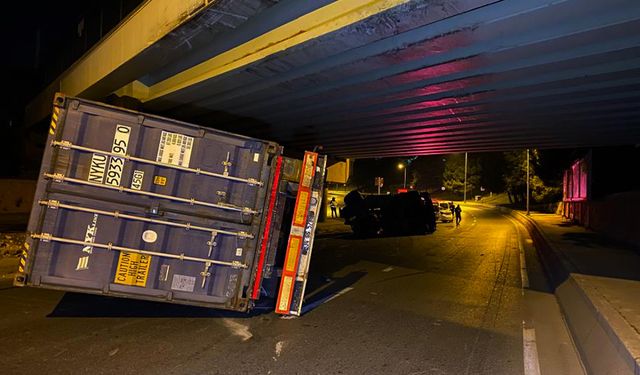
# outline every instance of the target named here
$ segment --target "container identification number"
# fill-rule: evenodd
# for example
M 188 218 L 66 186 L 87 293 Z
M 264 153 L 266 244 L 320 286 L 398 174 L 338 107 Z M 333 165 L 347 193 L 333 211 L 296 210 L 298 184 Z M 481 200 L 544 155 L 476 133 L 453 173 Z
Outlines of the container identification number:
M 130 127 L 117 124 L 111 151 L 113 154 L 126 155 L 131 129 Z M 110 159 L 105 182 L 106 184 L 114 186 L 120 186 L 123 172 L 125 159 L 123 158 L 112 156 Z

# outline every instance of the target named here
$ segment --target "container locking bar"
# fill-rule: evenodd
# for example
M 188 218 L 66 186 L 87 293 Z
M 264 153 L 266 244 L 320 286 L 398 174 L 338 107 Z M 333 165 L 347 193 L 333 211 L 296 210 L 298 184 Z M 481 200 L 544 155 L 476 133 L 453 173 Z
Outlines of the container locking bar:
M 197 205 L 239 212 L 246 214 L 257 214 L 259 212 L 248 207 L 241 207 L 229 204 L 219 204 L 202 201 L 197 200 L 193 198 L 185 198 L 162 194 L 128 188 L 121 186 L 106 185 L 89 181 L 68 177 L 58 173 L 53 174 L 49 173 L 45 173 L 44 176 L 51 179 L 56 182 L 68 182 L 77 184 L 90 186 L 141 195 L 149 196 L 176 201 L 187 203 L 191 205 Z
M 253 239 L 254 235 L 253 234 L 241 231 L 236 232 L 227 230 L 211 228 L 193 225 L 190 223 L 181 223 L 144 217 L 122 213 L 118 211 L 109 211 L 83 207 L 62 203 L 56 200 L 40 200 L 38 204 L 54 209 L 58 209 L 59 208 L 71 210 L 98 214 L 113 217 L 164 225 L 182 228 L 189 230 L 195 230 L 207 232 L 212 234 L 212 241 L 219 234 L 234 236 L 245 239 Z
M 214 247 L 217 245 L 216 240 L 217 233 L 216 232 L 212 232 L 211 235 L 211 237 L 209 241 L 207 241 L 208 251 L 208 255 L 206 256 L 210 257 Z
M 211 276 L 211 272 L 210 274 L 209 269 L 211 266 L 211 262 L 206 262 L 203 270 L 200 274 L 202 277 L 201 289 L 202 288 L 204 288 L 208 277 Z
M 50 143 L 54 147 L 58 147 L 62 149 L 69 149 L 94 153 L 115 157 L 131 161 L 154 165 L 167 168 L 171 168 L 187 172 L 194 173 L 197 175 L 203 175 L 225 179 L 237 182 L 242 182 L 252 186 L 258 186 L 262 187 L 264 183 L 253 178 L 243 178 L 228 175 L 228 168 L 231 164 L 229 161 L 229 154 L 227 154 L 227 162 L 223 162 L 224 168 L 224 173 L 218 173 L 201 170 L 200 168 L 192 168 L 169 164 L 164 163 L 152 160 L 129 155 L 123 155 L 103 150 L 96 149 L 78 145 L 74 145 L 72 142 L 64 140 L 60 141 L 55 140 Z
M 214 265 L 227 266 L 236 269 L 245 269 L 249 266 L 238 261 L 221 261 L 184 255 L 184 253 L 178 254 L 164 253 L 153 251 L 143 250 L 114 245 L 110 242 L 105 244 L 78 240 L 54 236 L 48 233 L 34 233 L 30 235 L 32 238 L 40 240 L 44 242 L 57 242 L 85 246 L 92 246 L 96 248 L 142 254 L 189 261 L 200 262 L 206 265 Z

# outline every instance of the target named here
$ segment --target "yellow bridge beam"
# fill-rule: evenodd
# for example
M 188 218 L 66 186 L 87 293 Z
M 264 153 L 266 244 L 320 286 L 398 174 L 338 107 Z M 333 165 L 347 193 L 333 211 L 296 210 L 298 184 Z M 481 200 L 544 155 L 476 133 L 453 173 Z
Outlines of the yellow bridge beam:
M 342 28 L 409 1 L 405 0 L 339 0 L 300 17 L 149 87 L 144 85 L 135 78 L 127 82 L 108 81 L 109 75 L 179 26 L 187 21 L 209 4 L 211 0 L 148 0 L 56 80 L 27 107 L 26 124 L 32 124 L 45 117 L 50 111 L 52 95 L 59 91 L 71 96 L 78 96 L 96 100 L 112 92 L 125 93 L 144 102 L 153 100 L 230 71 L 247 65 L 266 57 Z
M 103 87 L 101 83 L 111 74 L 175 29 L 192 18 L 211 3 L 211 0 L 147 0 L 129 15 L 123 21 L 44 90 L 28 105 L 25 115 L 25 123 L 30 125 L 46 117 L 51 111 L 51 104 L 54 94 L 59 91 L 71 96 L 77 96 L 96 99 L 100 96 L 105 96 L 128 82 L 124 82 L 118 86 L 111 88 L 108 84 Z M 97 85 L 101 86 L 94 95 L 86 94 Z
M 163 96 L 257 61 L 261 59 L 344 27 L 407 2 L 410 0 L 338 0 L 270 31 L 247 42 L 155 84 L 149 88 L 147 97 L 137 98 L 144 102 L 159 98 Z

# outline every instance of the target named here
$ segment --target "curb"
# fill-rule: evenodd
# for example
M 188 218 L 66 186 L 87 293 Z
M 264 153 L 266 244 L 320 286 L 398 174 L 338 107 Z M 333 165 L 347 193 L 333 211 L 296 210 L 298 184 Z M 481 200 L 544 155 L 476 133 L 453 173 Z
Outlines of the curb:
M 613 308 L 596 302 L 590 296 L 586 289 L 589 287 L 588 282 L 576 274 L 578 268 L 564 254 L 553 247 L 541 228 L 533 219 L 519 212 L 503 207 L 492 206 L 501 212 L 510 215 L 523 224 L 531 236 L 545 273 L 550 281 L 554 291 L 583 363 L 589 374 L 621 374 L 640 375 L 640 358 L 634 358 L 632 354 L 607 319 L 603 311 Z
M 625 321 L 621 319 L 617 311 L 602 298 L 597 298 L 598 290 L 585 276 L 572 274 L 570 278 L 557 289 L 556 296 L 560 303 L 568 325 L 571 329 L 574 340 L 578 347 L 585 366 L 590 374 L 640 374 L 640 365 L 613 326 L 627 325 Z
M 554 291 L 559 286 L 569 278 L 571 273 L 579 273 L 578 267 L 571 262 L 563 253 L 553 248 L 550 241 L 546 236 L 544 232 L 534 220 L 522 213 L 513 210 L 502 208 L 498 208 L 501 212 L 506 213 L 513 217 L 526 228 L 533 240 L 534 247 L 543 267 L 545 273 L 549 281 L 551 281 L 551 286 Z

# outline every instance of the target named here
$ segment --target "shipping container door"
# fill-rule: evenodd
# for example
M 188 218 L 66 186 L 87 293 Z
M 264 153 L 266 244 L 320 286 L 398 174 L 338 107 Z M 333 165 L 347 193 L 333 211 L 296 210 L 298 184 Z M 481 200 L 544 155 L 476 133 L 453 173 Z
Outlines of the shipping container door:
M 245 311 L 248 306 L 247 293 L 255 273 L 255 259 L 264 219 L 262 214 L 279 148 L 277 144 L 72 98 L 59 97 L 56 104 L 28 230 L 31 234 L 23 260 L 23 271 L 17 280 L 28 285 L 199 305 Z

